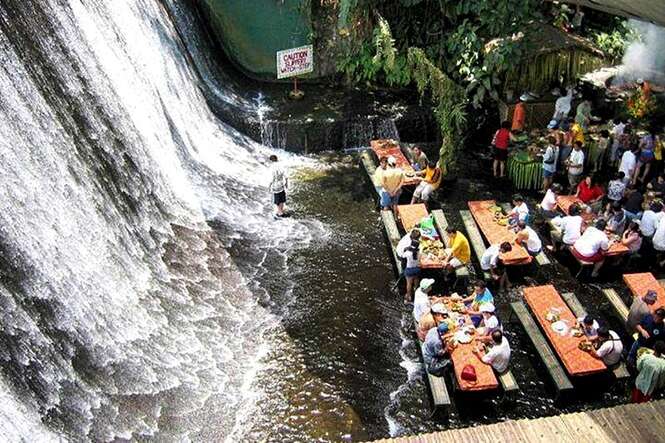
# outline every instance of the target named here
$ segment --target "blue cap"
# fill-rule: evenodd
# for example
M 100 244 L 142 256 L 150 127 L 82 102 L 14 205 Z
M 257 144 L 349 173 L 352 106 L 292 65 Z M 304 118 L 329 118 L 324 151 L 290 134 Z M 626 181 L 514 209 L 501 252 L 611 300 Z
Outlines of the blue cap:
M 557 128 L 559 124 L 557 120 L 551 120 L 548 125 L 548 129 L 555 129 Z
M 438 334 L 441 335 L 446 334 L 449 330 L 448 324 L 445 322 L 443 322 L 439 324 L 437 328 Z

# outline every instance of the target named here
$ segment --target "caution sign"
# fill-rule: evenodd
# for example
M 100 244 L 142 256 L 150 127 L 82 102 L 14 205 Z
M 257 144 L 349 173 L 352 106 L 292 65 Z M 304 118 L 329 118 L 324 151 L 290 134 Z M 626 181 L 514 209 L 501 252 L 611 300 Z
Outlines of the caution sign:
M 310 45 L 299 47 L 276 52 L 277 68 L 277 78 L 281 79 L 295 76 L 312 72 L 313 70 L 313 46 Z

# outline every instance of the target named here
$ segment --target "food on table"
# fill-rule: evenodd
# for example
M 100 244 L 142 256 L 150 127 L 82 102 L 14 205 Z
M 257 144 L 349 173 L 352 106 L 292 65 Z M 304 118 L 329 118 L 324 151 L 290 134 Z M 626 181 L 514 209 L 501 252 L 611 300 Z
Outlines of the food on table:
M 591 350 L 593 347 L 592 343 L 589 342 L 589 341 L 583 340 L 585 341 L 580 341 L 579 345 L 578 343 L 578 348 L 583 351 L 587 352 Z
M 571 335 L 575 337 L 580 337 L 584 335 L 584 333 L 581 329 L 577 328 L 572 328 L 571 331 Z
M 546 314 L 545 319 L 551 323 L 552 323 L 556 322 L 560 320 L 560 312 L 558 309 L 554 308 L 550 308 Z

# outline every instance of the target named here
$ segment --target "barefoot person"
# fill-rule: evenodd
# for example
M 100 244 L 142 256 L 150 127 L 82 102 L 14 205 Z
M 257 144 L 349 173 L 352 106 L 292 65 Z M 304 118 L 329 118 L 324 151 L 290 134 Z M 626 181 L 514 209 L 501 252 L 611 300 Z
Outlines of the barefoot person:
M 514 138 L 510 130 L 511 125 L 509 121 L 504 121 L 501 125 L 500 129 L 495 133 L 492 143 L 493 149 L 493 173 L 495 178 L 501 178 L 505 176 L 505 166 L 508 155 L 508 147 L 510 143 Z
M 275 216 L 282 217 L 285 215 L 284 210 L 284 206 L 286 202 L 286 190 L 288 186 L 288 179 L 286 173 L 279 163 L 277 156 L 273 154 L 269 158 L 271 164 L 270 168 L 271 172 L 270 190 L 272 194 L 275 207 Z

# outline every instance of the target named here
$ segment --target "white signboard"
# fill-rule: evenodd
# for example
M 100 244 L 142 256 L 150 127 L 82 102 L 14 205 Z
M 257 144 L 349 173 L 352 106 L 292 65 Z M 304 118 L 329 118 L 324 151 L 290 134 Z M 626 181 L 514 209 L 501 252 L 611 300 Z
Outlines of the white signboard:
M 310 45 L 300 47 L 276 52 L 277 68 L 277 78 L 279 79 L 291 77 L 312 72 L 313 70 L 313 46 Z

